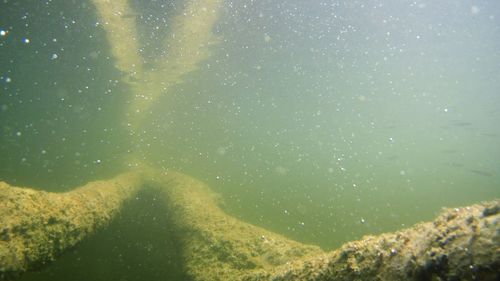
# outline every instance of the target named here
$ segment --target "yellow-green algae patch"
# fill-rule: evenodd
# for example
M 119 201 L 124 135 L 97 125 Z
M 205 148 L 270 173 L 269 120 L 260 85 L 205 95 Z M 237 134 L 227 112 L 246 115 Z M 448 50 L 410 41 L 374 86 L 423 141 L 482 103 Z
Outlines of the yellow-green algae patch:
M 105 226 L 117 213 L 126 200 L 133 197 L 140 190 L 147 189 L 159 195 L 169 212 L 170 221 L 167 227 L 180 245 L 185 273 L 194 280 L 409 280 L 498 280 L 500 264 L 500 200 L 466 207 L 446 210 L 433 222 L 419 224 L 399 232 L 365 237 L 359 241 L 347 243 L 338 250 L 327 253 L 315 246 L 305 245 L 258 227 L 241 221 L 225 213 L 218 205 L 217 195 L 205 184 L 184 174 L 173 172 L 164 172 L 146 168 L 134 173 L 127 173 L 110 180 L 93 182 L 69 192 L 60 194 L 15 187 L 2 183 L 0 187 L 0 280 L 11 280 L 26 270 L 34 270 L 56 258 L 58 254 L 80 241 L 100 227 Z
M 361 240 L 347 243 L 338 249 L 324 255 L 319 255 L 310 259 L 301 259 L 269 271 L 265 271 L 258 274 L 252 273 L 242 279 L 246 281 L 267 280 L 314 280 L 318 281 L 329 280 L 343 281 L 364 280 L 489 280 L 499 280 L 500 274 L 500 201 L 492 201 L 461 208 L 445 209 L 434 222 L 422 223 L 401 231 L 374 236 L 365 236 Z
M 282 265 L 297 259 L 322 254 L 322 250 L 316 246 L 302 244 L 261 228 L 241 221 L 227 214 L 220 209 L 217 203 L 217 196 L 204 183 L 180 173 L 171 172 L 166 176 L 153 176 L 153 181 L 149 184 L 161 193 L 167 207 L 172 211 L 172 224 L 176 227 L 177 238 L 182 246 L 184 263 L 189 274 L 196 280 L 235 280 L 252 270 L 269 270 L 275 266 Z
M 133 173 L 127 173 L 110 180 L 91 182 L 70 192 L 59 194 L 11 186 L 1 181 L 0 183 L 0 279 L 21 273 L 29 269 L 34 269 L 51 261 L 64 250 L 76 244 L 100 227 L 106 225 L 109 221 L 120 209 L 124 201 L 137 191 L 140 186 L 138 175 Z

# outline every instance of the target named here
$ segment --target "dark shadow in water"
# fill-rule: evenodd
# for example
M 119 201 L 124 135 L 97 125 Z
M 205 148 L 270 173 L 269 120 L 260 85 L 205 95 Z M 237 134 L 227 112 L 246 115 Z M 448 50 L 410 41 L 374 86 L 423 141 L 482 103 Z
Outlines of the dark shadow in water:
M 470 122 L 457 120 L 452 120 L 451 123 L 452 126 L 459 127 L 468 127 L 474 125 Z
M 477 174 L 478 175 L 487 177 L 491 177 L 494 175 L 491 173 L 486 171 L 478 170 L 471 169 L 470 171 L 473 173 Z
M 460 168 L 464 167 L 464 165 L 460 163 L 454 162 L 449 162 L 445 163 L 445 165 L 451 167 L 456 168 Z
M 106 228 L 65 253 L 54 262 L 39 272 L 26 273 L 20 280 L 25 281 L 65 281 L 69 280 L 76 281 L 137 281 L 160 280 L 183 281 L 190 280 L 183 272 L 180 249 L 176 244 L 172 228 L 169 223 L 168 212 L 161 202 L 153 193 L 143 192 L 124 207 L 122 213 Z

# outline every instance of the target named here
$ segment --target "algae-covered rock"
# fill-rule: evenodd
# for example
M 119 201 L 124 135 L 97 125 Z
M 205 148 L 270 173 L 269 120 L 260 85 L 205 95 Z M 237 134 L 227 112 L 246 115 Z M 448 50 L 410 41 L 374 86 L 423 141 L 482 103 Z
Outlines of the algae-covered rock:
M 323 253 L 320 247 L 302 244 L 261 228 L 241 221 L 227 214 L 220 209 L 217 203 L 217 195 L 203 183 L 183 174 L 171 172 L 164 176 L 155 176 L 150 185 L 163 195 L 164 200 L 172 215 L 172 227 L 176 229 L 177 237 L 183 248 L 183 257 L 188 274 L 195 280 L 237 280 L 246 273 L 256 270 L 269 270 L 276 266 L 283 265 L 296 259 L 313 256 Z
M 12 186 L 0 181 L 0 280 L 13 278 L 23 272 L 41 267 L 52 261 L 61 253 L 68 248 L 73 246 L 100 227 L 104 226 L 116 215 L 124 201 L 137 191 L 139 186 L 138 176 L 134 174 L 125 174 L 111 180 L 91 182 L 70 192 L 64 193 L 53 193 Z
M 319 281 L 328 280 L 350 281 L 355 280 L 490 280 L 500 280 L 500 229 L 499 225 L 500 215 L 500 201 L 494 201 L 462 208 L 447 209 L 433 222 L 418 224 L 410 228 L 394 233 L 383 234 L 378 236 L 366 236 L 361 240 L 347 243 L 337 250 L 324 255 L 303 260 L 298 260 L 285 266 L 276 268 L 270 272 L 250 274 L 243 280 L 315 280 Z
M 318 280 L 500 280 L 500 227 L 500 201 L 494 201 L 462 208 L 446 209 L 434 222 L 422 223 L 398 232 L 365 237 L 361 240 L 347 243 L 337 250 L 326 253 L 316 246 L 302 244 L 230 216 L 218 206 L 218 196 L 205 184 L 186 175 L 173 172 L 164 173 L 152 169 L 122 175 L 110 180 L 93 182 L 69 192 L 58 194 L 10 186 L 5 183 L 0 183 L 0 280 L 11 280 L 23 272 L 36 269 L 49 263 L 64 251 L 108 223 L 119 211 L 125 200 L 133 197 L 139 190 L 147 189 L 162 199 L 169 216 L 167 230 L 173 235 L 181 250 L 185 274 L 193 280 Z

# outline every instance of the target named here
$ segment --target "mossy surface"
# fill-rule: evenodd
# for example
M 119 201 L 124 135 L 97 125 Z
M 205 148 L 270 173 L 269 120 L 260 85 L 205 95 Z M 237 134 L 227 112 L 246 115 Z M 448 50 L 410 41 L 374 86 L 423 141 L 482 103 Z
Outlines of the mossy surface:
M 51 262 L 60 254 L 108 223 L 118 213 L 124 202 L 136 195 L 138 191 L 146 191 L 158 198 L 168 215 L 168 237 L 176 243 L 185 276 L 193 280 L 396 280 L 496 280 L 500 277 L 500 242 L 499 219 L 500 201 L 494 201 L 462 208 L 446 209 L 434 222 L 422 223 L 398 232 L 366 237 L 358 241 L 347 243 L 337 250 L 327 253 L 316 246 L 302 244 L 240 220 L 224 212 L 219 206 L 219 198 L 207 185 L 186 175 L 175 172 L 162 172 L 146 168 L 139 172 L 125 174 L 110 180 L 93 182 L 67 193 L 52 193 L 10 186 L 4 182 L 0 186 L 0 215 L 2 228 L 0 232 L 0 280 L 10 280 L 28 270 L 35 270 Z
M 70 192 L 64 193 L 53 193 L 11 186 L 4 182 L 0 183 L 0 200 L 1 204 L 0 213 L 0 279 L 9 279 L 25 271 L 35 269 L 52 261 L 64 250 L 74 245 L 108 223 L 119 211 L 124 201 L 137 191 L 139 182 L 137 174 L 124 174 L 111 180 L 91 182 Z
M 276 268 L 269 272 L 250 275 L 243 280 L 315 280 L 319 281 L 328 280 L 462 280 L 500 280 L 500 255 L 499 200 L 485 203 L 462 208 L 446 209 L 434 222 L 422 223 L 402 231 L 374 236 L 366 236 L 361 240 L 347 243 L 337 250 L 324 255 L 304 260 L 299 260 L 285 266 Z

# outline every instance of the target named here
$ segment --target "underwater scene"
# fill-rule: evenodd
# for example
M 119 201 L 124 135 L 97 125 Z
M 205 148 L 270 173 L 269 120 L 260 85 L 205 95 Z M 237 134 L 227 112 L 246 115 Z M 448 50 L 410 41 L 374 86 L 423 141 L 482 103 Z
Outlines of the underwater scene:
M 2 0 L 0 7 L 0 183 L 0 276 L 0 280 L 345 280 L 496 280 L 500 276 L 500 25 L 500 1 L 479 0 L 410 1 L 392 0 L 342 1 L 310 0 L 148 0 Z M 470 254 L 477 245 L 491 251 L 472 258 Z M 452 246 L 468 257 L 455 261 Z M 457 233 L 445 242 L 443 236 L 459 229 L 471 237 Z M 400 273 L 403 264 L 411 264 L 413 269 Z M 468 237 L 467 247 L 457 237 Z

